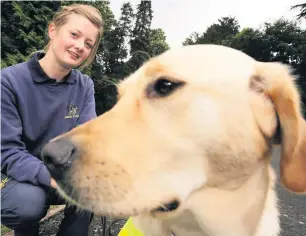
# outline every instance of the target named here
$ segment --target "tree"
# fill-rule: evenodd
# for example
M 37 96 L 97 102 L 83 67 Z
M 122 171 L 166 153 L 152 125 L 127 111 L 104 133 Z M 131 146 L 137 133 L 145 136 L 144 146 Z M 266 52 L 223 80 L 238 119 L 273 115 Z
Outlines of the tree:
M 299 27 L 297 22 L 292 22 L 281 19 L 273 23 L 266 23 L 265 30 L 264 28 L 265 35 L 270 43 L 271 58 L 270 61 L 279 61 L 291 66 L 294 70 L 293 72 L 298 78 L 297 82 L 301 89 L 302 93 L 302 100 L 305 107 L 306 105 L 306 39 L 306 30 Z M 306 116 L 306 109 L 305 114 Z
M 183 41 L 182 45 L 186 45 L 184 46 L 189 45 L 198 44 L 199 40 L 201 36 L 200 37 L 200 33 L 196 32 L 193 32 L 192 34 Z
M 163 30 L 159 28 L 157 29 L 151 29 L 149 37 L 149 42 L 148 53 L 151 57 L 156 56 L 164 52 L 169 49 L 169 46 L 166 41 L 166 36 Z
M 126 76 L 127 75 L 133 72 L 139 68 L 144 62 L 150 58 L 149 51 L 149 43 L 151 28 L 151 24 L 153 13 L 151 5 L 151 1 L 141 1 L 137 7 L 136 20 L 134 28 L 131 35 L 130 44 L 130 55 L 131 57 L 127 63 L 125 67 Z
M 201 35 L 195 32 L 182 43 L 186 45 L 197 43 L 209 43 L 226 45 L 244 52 L 258 61 L 277 61 L 288 65 L 295 70 L 293 71 L 298 77 L 297 82 L 301 88 L 302 94 L 302 100 L 305 106 L 306 104 L 306 30 L 300 28 L 297 21 L 289 21 L 282 19 L 280 19 L 274 22 L 266 22 L 263 28 L 256 29 L 248 28 L 243 29 L 239 32 L 239 24 L 233 20 L 225 20 L 222 24 L 223 18 L 220 19 L 218 24 L 213 24 Z
M 30 1 L 26 2 L 18 1 L 1 1 L 1 18 L 2 24 L 1 28 L 2 34 L 1 61 L 1 68 L 22 62 L 28 59 L 29 55 L 36 51 L 43 49 L 46 43 L 46 31 L 48 22 L 51 20 L 53 14 L 60 6 L 61 2 L 55 1 L 48 1 L 40 2 Z
M 295 9 L 298 8 L 300 9 L 300 13 L 297 15 L 298 19 L 305 18 L 306 20 L 306 3 L 302 3 L 304 4 L 300 4 L 292 6 L 291 9 Z
M 230 40 L 239 32 L 240 27 L 237 20 L 233 17 L 223 17 L 217 21 L 219 22 L 214 24 L 213 24 L 207 28 L 207 30 L 201 35 L 195 32 L 188 38 L 183 42 L 183 45 L 200 44 L 206 44 L 211 43 L 223 45 L 227 45 Z
M 259 30 L 257 30 L 250 28 L 245 28 L 240 32 L 236 34 L 228 44 L 229 47 L 235 48 L 244 52 L 250 56 L 260 61 L 269 61 L 271 57 L 271 53 L 268 40 L 266 38 L 264 33 Z
M 132 30 L 133 23 L 135 16 L 133 9 L 130 3 L 131 2 L 125 2 L 121 8 L 121 16 L 119 21 L 120 27 L 121 28 L 123 32 L 123 36 L 127 37 L 131 37 L 133 29 Z
M 151 1 L 141 1 L 139 5 L 138 3 L 137 10 L 136 21 L 134 29 L 132 33 L 131 48 L 131 52 L 136 52 L 134 51 L 140 50 L 147 51 L 148 49 L 149 41 L 150 29 L 153 16 L 153 13 L 151 5 Z
M 296 22 L 292 22 L 280 19 L 272 23 L 265 23 L 264 33 L 267 41 L 268 41 L 271 53 L 271 61 L 280 61 L 284 63 L 292 65 L 293 67 L 297 67 L 301 62 L 306 52 L 305 31 L 300 28 Z

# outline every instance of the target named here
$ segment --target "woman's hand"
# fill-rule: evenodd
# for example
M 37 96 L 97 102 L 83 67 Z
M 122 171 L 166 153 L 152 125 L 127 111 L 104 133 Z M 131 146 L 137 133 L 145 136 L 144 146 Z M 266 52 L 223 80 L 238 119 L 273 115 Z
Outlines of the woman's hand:
M 57 189 L 57 185 L 56 181 L 52 178 L 51 179 L 51 187 L 54 187 L 52 188 Z

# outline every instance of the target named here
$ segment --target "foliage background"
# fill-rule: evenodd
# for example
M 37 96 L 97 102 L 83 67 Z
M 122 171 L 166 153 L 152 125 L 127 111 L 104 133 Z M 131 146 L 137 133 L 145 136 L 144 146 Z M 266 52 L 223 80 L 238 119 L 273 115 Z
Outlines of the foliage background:
M 146 60 L 169 49 L 163 29 L 155 29 L 150 26 L 154 15 L 152 8 L 153 1 L 141 1 L 134 10 L 129 1 L 122 5 L 120 19 L 116 20 L 109 5 L 109 1 L 84 1 L 82 2 L 96 6 L 101 12 L 105 22 L 104 34 L 94 63 L 84 71 L 95 81 L 97 113 L 101 114 L 110 109 L 116 102 L 116 83 L 135 71 Z M 241 28 L 238 21 L 233 17 L 225 16 L 201 32 L 196 32 L 186 37 L 182 45 L 214 43 L 229 46 L 240 50 L 260 61 L 280 61 L 291 66 L 298 77 L 298 82 L 303 93 L 303 103 L 306 104 L 306 30 L 300 27 L 300 20 L 305 18 L 306 4 L 300 4 L 291 8 L 299 8 L 300 12 L 295 21 L 288 21 L 284 19 L 279 19 L 274 22 L 266 22 L 262 28 Z M 46 33 L 47 25 L 53 14 L 57 10 L 63 5 L 71 4 L 71 1 L 1 1 L 1 68 L 28 60 L 30 53 L 43 49 L 47 41 Z M 83 1 L 75 1 L 79 3 Z

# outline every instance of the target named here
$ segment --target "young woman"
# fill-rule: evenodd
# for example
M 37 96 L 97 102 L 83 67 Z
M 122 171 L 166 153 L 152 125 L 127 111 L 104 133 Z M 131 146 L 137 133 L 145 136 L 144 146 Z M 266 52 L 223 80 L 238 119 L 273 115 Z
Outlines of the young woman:
M 50 205 L 65 204 L 56 193 L 56 182 L 51 178 L 47 169 L 40 158 L 40 152 L 43 145 L 51 139 L 95 117 L 94 83 L 91 79 L 76 69 L 80 66 L 88 66 L 94 58 L 98 48 L 103 29 L 103 22 L 100 12 L 95 8 L 88 5 L 75 4 L 63 8 L 55 14 L 48 27 L 49 42 L 45 53 L 39 52 L 34 54 L 29 61 L 5 68 L 1 72 L 1 178 L 5 183 L 1 190 L 1 219 L 3 224 L 14 230 L 16 236 L 24 235 L 39 236 L 39 221 L 45 216 Z M 60 226 L 58 236 L 84 236 L 88 234 L 88 229 L 92 216 L 89 212 L 79 212 L 73 207 L 66 207 L 65 216 Z

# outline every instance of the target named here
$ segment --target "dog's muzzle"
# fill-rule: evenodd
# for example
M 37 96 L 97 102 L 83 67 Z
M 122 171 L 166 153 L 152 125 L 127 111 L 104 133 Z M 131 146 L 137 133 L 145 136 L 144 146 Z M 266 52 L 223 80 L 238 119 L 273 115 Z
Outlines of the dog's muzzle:
M 43 161 L 50 172 L 51 176 L 56 180 L 58 181 L 63 180 L 64 176 L 65 178 L 65 173 L 71 168 L 73 160 L 78 156 L 79 156 L 79 152 L 77 148 L 69 139 L 64 138 L 51 142 L 47 143 L 42 150 L 41 155 Z

